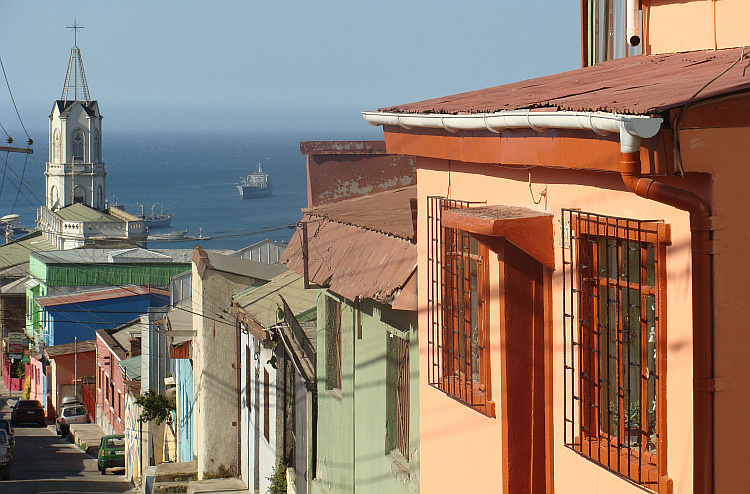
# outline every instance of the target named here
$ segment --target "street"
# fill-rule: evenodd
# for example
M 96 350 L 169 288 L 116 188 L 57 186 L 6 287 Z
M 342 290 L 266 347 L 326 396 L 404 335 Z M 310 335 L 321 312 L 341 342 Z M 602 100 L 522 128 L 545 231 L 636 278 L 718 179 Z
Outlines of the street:
M 134 492 L 132 484 L 124 479 L 124 469 L 110 469 L 104 477 L 97 469 L 96 458 L 85 453 L 69 441 L 55 434 L 53 424 L 43 428 L 31 425 L 23 425 L 15 428 L 16 442 L 11 468 L 10 481 L 0 481 L 0 490 L 1 494 L 64 493 L 119 493 Z M 9 418 L 11 407 L 19 397 L 0 396 L 0 417 Z

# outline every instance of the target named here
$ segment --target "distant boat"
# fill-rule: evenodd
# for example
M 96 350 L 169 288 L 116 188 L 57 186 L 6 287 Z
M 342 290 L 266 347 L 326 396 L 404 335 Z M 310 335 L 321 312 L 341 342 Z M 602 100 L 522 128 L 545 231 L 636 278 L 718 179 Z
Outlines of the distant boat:
M 149 234 L 146 240 L 152 240 L 156 241 L 161 240 L 176 240 L 185 238 L 188 230 L 181 230 L 179 231 L 173 231 L 166 233 Z
M 141 209 L 141 213 L 136 213 L 133 215 L 144 221 L 146 228 L 156 229 L 165 228 L 169 228 L 171 225 L 171 220 L 173 216 L 173 213 L 164 213 L 162 204 L 161 213 L 156 214 L 155 209 L 159 204 L 159 203 L 152 205 L 150 215 L 146 215 L 144 210 L 145 206 L 137 203 Z M 119 204 L 115 196 L 113 194 L 113 202 L 108 204 L 108 207 L 116 208 L 122 211 L 126 211 L 129 207 L 123 204 Z
M 144 209 L 144 205 L 137 203 L 141 209 L 141 213 L 135 213 L 135 216 L 143 220 L 147 229 L 152 229 L 169 228 L 171 225 L 171 220 L 173 216 L 173 213 L 164 213 L 162 204 L 161 213 L 156 214 L 155 209 L 159 204 L 158 203 L 151 206 L 151 211 L 150 215 L 146 215 Z
M 237 186 L 240 196 L 244 199 L 249 199 L 267 197 L 271 195 L 273 190 L 273 186 L 269 175 L 263 172 L 262 165 L 259 163 L 257 172 L 250 174 L 243 178 L 241 176 L 241 181 Z

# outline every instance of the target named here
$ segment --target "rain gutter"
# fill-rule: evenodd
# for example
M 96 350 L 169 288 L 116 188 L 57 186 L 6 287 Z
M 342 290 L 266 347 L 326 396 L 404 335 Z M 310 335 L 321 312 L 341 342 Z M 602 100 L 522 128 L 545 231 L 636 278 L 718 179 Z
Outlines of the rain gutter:
M 546 111 L 512 110 L 492 113 L 484 113 L 460 115 L 448 114 L 412 114 L 377 112 L 363 112 L 364 119 L 371 125 L 397 125 L 406 129 L 419 128 L 428 128 L 443 129 L 450 132 L 487 130 L 497 133 L 514 129 L 531 129 L 540 132 L 550 129 L 590 130 L 600 135 L 620 134 L 621 152 L 636 152 L 639 148 L 641 139 L 653 137 L 660 129 L 663 119 L 656 117 L 617 114 L 601 112 Z
M 600 135 L 620 134 L 620 172 L 625 185 L 638 196 L 688 212 L 690 216 L 692 273 L 693 359 L 693 400 L 694 494 L 713 493 L 714 461 L 714 394 L 717 388 L 714 373 L 714 349 L 712 237 L 710 211 L 708 205 L 694 193 L 641 176 L 640 147 L 642 138 L 651 138 L 660 131 L 663 118 L 655 117 L 592 112 L 510 110 L 497 112 L 460 115 L 448 114 L 418 114 L 375 112 L 363 112 L 364 119 L 371 125 L 397 125 L 405 129 L 420 128 L 444 129 L 449 132 L 489 130 L 498 133 L 512 129 L 531 129 L 540 132 L 550 129 L 569 129 L 590 130 Z

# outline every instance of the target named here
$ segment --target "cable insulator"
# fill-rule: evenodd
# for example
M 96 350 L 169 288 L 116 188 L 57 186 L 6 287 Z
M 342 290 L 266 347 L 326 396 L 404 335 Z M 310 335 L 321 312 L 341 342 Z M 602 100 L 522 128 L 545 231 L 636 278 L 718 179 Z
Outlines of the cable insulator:
M 27 142 L 27 144 L 28 146 L 32 146 L 34 143 L 33 139 L 29 138 Z
M 8 137 L 7 140 L 6 140 L 9 145 L 13 143 L 13 139 L 12 137 Z

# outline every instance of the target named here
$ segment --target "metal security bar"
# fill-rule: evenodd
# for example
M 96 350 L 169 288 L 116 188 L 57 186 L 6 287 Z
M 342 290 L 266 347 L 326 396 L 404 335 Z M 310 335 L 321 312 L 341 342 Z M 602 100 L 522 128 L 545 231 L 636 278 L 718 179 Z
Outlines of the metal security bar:
M 410 407 L 409 342 L 405 339 L 395 338 L 398 340 L 397 357 L 396 405 L 397 409 L 397 447 L 405 459 L 409 462 L 409 431 L 410 423 L 409 419 Z
M 664 428 L 664 375 L 666 353 L 659 321 L 666 302 L 664 258 L 668 227 L 661 222 L 619 218 L 566 209 L 562 213 L 563 314 L 564 324 L 564 434 L 566 446 L 613 472 L 659 493 L 666 476 L 666 443 L 660 435 Z
M 463 231 L 441 226 L 440 220 L 442 212 L 451 209 L 465 209 L 475 203 L 428 196 L 427 214 L 428 228 L 428 374 L 429 384 L 436 387 L 457 400 L 482 411 L 487 400 L 489 372 L 486 353 L 487 341 L 486 329 L 487 269 L 486 249 Z

